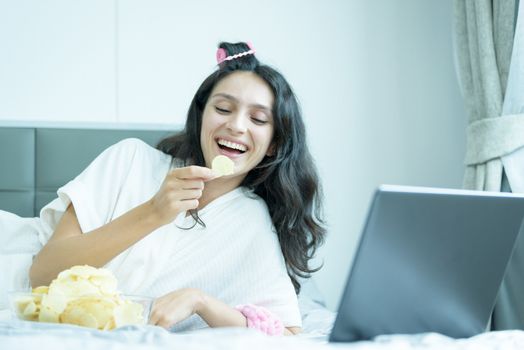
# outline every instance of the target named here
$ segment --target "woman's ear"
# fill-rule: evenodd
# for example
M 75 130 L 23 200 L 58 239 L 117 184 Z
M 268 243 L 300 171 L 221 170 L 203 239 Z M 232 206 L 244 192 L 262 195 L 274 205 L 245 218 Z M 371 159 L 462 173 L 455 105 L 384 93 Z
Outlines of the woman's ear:
M 275 146 L 273 142 L 268 148 L 267 153 L 266 151 L 266 156 L 272 157 L 275 153 Z

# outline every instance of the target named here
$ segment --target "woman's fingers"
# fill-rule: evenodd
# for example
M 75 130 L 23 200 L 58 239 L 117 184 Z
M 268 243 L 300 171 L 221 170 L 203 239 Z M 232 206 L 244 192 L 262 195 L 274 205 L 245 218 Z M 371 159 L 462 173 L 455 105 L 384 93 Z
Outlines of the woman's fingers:
M 197 209 L 199 205 L 199 201 L 196 199 L 189 199 L 191 200 L 186 200 L 180 201 L 179 206 L 182 212 L 185 211 L 194 210 L 192 209 Z
M 174 169 L 167 174 L 159 190 L 151 200 L 155 214 L 163 225 L 173 221 L 179 213 L 198 208 L 199 204 L 199 200 L 202 196 L 205 182 L 217 177 L 210 168 L 195 166 Z
M 191 288 L 185 288 L 167 294 L 156 299 L 153 305 L 149 322 L 151 324 L 160 326 L 169 329 L 174 325 L 186 319 L 195 313 L 197 305 L 201 299 L 202 292 Z
M 182 189 L 187 190 L 195 189 L 198 190 L 203 190 L 204 186 L 204 181 L 202 180 L 180 180 L 179 178 L 178 182 L 179 180 Z
M 180 179 L 187 179 L 189 180 L 200 179 L 204 181 L 208 181 L 213 179 L 217 177 L 215 173 L 210 169 L 206 167 L 196 166 L 189 166 L 187 167 L 179 168 L 172 170 L 171 174 L 175 174 L 176 177 Z
M 204 190 L 204 181 L 199 179 L 182 179 L 178 178 L 176 173 L 171 173 L 166 176 L 164 181 L 163 186 L 166 190 L 170 191 L 177 192 L 181 190 Z
M 199 199 L 202 195 L 202 190 L 198 189 L 188 189 L 186 190 L 182 190 L 178 191 L 177 198 L 178 199 L 182 201 L 184 200 Z

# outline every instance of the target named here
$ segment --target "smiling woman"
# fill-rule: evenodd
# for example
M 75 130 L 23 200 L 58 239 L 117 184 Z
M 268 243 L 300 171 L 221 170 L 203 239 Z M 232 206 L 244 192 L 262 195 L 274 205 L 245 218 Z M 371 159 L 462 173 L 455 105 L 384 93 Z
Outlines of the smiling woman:
M 176 330 L 188 330 L 204 327 L 236 326 L 256 328 L 268 334 L 293 334 L 300 331 L 301 321 L 296 295 L 300 290 L 299 277 L 306 277 L 313 271 L 308 264 L 325 234 L 321 216 L 321 196 L 315 168 L 307 147 L 300 109 L 291 88 L 282 75 L 272 68 L 258 63 L 252 47 L 244 43 L 221 43 L 217 53 L 218 69 L 202 83 L 191 103 L 184 131 L 160 141 L 157 150 L 131 138 L 109 147 L 78 177 L 58 190 L 58 197 L 42 210 L 42 219 L 48 230 L 47 243 L 34 260 L 30 273 L 33 286 L 47 284 L 61 271 L 75 265 L 105 266 L 115 274 L 124 293 L 156 297 L 150 323 Z M 227 156 L 234 164 L 233 172 L 218 177 L 210 168 L 216 156 Z
M 254 73 L 241 71 L 233 73 L 222 80 L 215 87 L 209 100 L 204 109 L 202 121 L 201 144 L 206 166 L 210 166 L 210 162 L 217 154 L 222 154 L 232 159 L 235 163 L 235 176 L 227 179 L 232 188 L 237 187 L 241 182 L 247 173 L 260 163 L 265 156 L 269 156 L 274 127 L 270 108 L 273 104 L 273 94 L 268 84 Z

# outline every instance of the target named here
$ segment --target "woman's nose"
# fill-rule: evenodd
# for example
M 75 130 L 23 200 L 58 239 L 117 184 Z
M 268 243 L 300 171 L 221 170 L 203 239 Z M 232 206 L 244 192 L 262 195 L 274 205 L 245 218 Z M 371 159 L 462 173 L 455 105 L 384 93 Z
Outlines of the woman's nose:
M 244 113 L 232 113 L 226 125 L 228 129 L 234 133 L 244 133 L 246 130 L 246 122 L 247 118 L 242 114 Z

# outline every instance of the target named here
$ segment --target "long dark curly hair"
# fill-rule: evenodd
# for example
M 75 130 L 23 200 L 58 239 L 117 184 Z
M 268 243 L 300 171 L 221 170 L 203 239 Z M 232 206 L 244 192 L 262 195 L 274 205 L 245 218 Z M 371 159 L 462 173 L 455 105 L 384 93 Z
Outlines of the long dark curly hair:
M 269 85 L 275 97 L 272 111 L 274 122 L 274 133 L 272 144 L 274 152 L 271 156 L 267 156 L 253 169 L 248 173 L 241 184 L 251 189 L 266 202 L 274 226 L 276 230 L 289 275 L 298 294 L 300 290 L 300 283 L 297 277 L 308 278 L 311 273 L 318 271 L 322 267 L 310 268 L 309 261 L 314 257 L 317 247 L 323 243 L 326 232 L 324 225 L 322 209 L 322 195 L 316 168 L 307 146 L 305 129 L 299 105 L 291 87 L 280 73 L 271 67 L 261 64 L 254 55 L 246 55 L 235 59 L 222 62 L 216 71 L 207 77 L 197 91 L 190 105 L 184 131 L 164 139 L 157 145 L 158 149 L 178 159 L 187 160 L 196 165 L 205 166 L 205 161 L 200 145 L 200 137 L 203 112 L 211 92 L 217 83 L 235 71 L 247 71 L 255 73 Z M 218 44 L 229 56 L 245 52 L 251 48 L 245 43 L 223 43 Z M 197 222 L 203 224 L 198 217 L 198 211 L 191 213 Z

